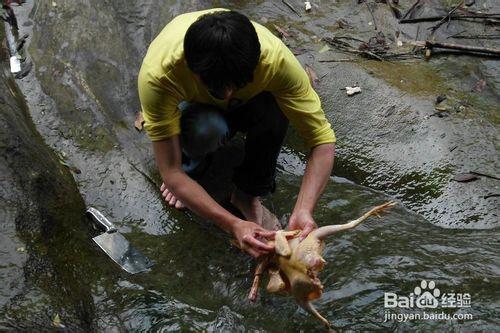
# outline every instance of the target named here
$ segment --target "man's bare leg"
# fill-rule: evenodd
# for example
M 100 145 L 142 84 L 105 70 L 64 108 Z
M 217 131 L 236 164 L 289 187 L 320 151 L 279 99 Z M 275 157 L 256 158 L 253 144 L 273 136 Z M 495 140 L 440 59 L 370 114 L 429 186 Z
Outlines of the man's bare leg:
M 262 225 L 263 212 L 264 208 L 261 202 L 259 197 L 255 197 L 247 194 L 236 188 L 231 194 L 230 200 L 231 204 L 238 208 L 245 218 L 247 220 Z
M 236 188 L 232 193 L 230 201 L 235 207 L 239 209 L 246 219 L 246 220 L 254 222 L 260 225 L 264 228 L 268 230 L 277 230 L 281 229 L 278 218 L 264 206 L 261 202 L 260 197 L 257 197 L 249 195 Z

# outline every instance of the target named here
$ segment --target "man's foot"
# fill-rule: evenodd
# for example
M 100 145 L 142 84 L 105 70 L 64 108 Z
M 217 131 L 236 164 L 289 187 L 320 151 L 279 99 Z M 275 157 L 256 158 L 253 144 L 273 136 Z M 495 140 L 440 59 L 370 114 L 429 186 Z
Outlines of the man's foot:
M 239 209 L 247 221 L 255 222 L 260 225 L 265 229 L 270 230 L 279 230 L 280 228 L 279 222 L 276 216 L 273 214 L 264 206 L 262 204 L 259 197 L 254 197 L 247 194 L 237 189 L 232 192 L 230 201 L 232 205 Z
M 247 194 L 236 188 L 231 194 L 230 200 L 231 204 L 238 208 L 243 215 L 247 221 L 250 221 L 262 225 L 263 207 L 262 203 L 260 201 L 259 197 L 255 197 Z
M 172 192 L 169 191 L 166 187 L 164 183 L 161 184 L 160 190 L 162 193 L 162 195 L 165 200 L 171 207 L 175 207 L 177 209 L 181 209 L 185 208 L 184 204 L 174 196 Z

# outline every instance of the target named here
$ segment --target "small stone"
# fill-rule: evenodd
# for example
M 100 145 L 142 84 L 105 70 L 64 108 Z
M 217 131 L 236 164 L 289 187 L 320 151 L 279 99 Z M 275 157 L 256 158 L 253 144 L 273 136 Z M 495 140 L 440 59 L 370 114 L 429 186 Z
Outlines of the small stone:
M 438 104 L 447 99 L 447 96 L 444 94 L 437 96 L 436 99 L 436 104 Z
M 350 96 L 351 96 L 357 93 L 361 93 L 361 88 L 359 87 L 345 87 L 347 95 Z

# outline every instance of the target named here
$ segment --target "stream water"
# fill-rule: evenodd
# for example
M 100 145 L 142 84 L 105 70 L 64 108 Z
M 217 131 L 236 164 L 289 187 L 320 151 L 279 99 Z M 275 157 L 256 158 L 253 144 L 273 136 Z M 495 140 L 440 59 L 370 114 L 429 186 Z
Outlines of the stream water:
M 500 249 L 497 231 L 444 231 L 400 206 L 392 210 L 381 219 L 372 218 L 355 230 L 333 237 L 328 241 L 324 253 L 327 264 L 320 276 L 326 290 L 321 300 L 314 304 L 339 330 L 438 330 L 489 331 L 498 326 L 498 297 L 500 268 L 497 257 Z M 257 305 L 250 304 L 246 299 L 252 280 L 251 273 L 254 263 L 231 248 L 214 233 L 206 233 L 205 229 L 196 224 L 180 222 L 169 235 L 152 237 L 139 233 L 133 233 L 134 241 L 158 263 L 153 271 L 142 276 L 116 278 L 116 284 L 110 287 L 106 297 L 110 317 L 115 316 L 118 324 L 130 328 L 176 330 L 268 331 L 272 332 L 317 331 L 322 328 L 317 321 L 297 307 L 292 300 L 262 293 Z M 459 312 L 473 314 L 474 320 L 442 321 L 384 322 L 385 310 L 397 313 L 422 313 L 417 310 L 384 309 L 384 291 L 407 297 L 422 280 L 433 281 L 443 293 L 468 293 L 472 295 L 472 307 Z M 383 194 L 338 179 L 329 184 L 316 212 L 316 220 L 319 225 L 343 223 L 358 217 L 371 207 L 388 200 Z M 298 191 L 301 179 L 291 172 L 281 171 L 279 178 L 279 190 L 269 202 L 279 215 L 288 213 L 293 205 L 293 194 Z M 454 313 L 456 309 L 441 309 L 448 313 Z

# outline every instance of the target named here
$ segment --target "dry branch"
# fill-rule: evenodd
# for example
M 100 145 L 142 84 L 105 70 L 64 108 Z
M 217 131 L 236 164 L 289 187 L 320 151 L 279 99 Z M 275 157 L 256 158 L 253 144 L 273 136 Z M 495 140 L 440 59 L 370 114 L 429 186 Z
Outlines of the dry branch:
M 475 14 L 473 15 L 452 15 L 447 18 L 450 20 L 455 20 L 476 19 L 485 19 L 500 20 L 500 14 Z M 432 16 L 428 17 L 423 17 L 407 19 L 403 19 L 398 22 L 401 24 L 407 24 L 423 22 L 428 22 L 439 21 L 443 19 L 443 16 Z
M 467 54 L 471 54 L 487 56 L 493 57 L 497 58 L 500 57 L 500 49 L 473 46 L 467 45 L 437 42 L 433 41 L 419 41 L 414 43 L 415 46 L 421 47 L 429 49 L 437 48 L 455 50 L 460 51 Z
M 409 14 L 413 12 L 413 11 L 420 2 L 420 0 L 417 0 L 403 16 L 401 19 L 402 20 L 404 20 Z M 401 21 L 400 22 L 401 24 Z
M 464 0 L 461 1 L 461 2 L 450 11 L 449 11 L 447 15 L 440 20 L 436 25 L 430 28 L 432 34 L 448 19 L 449 19 L 452 14 L 459 8 L 464 4 Z

